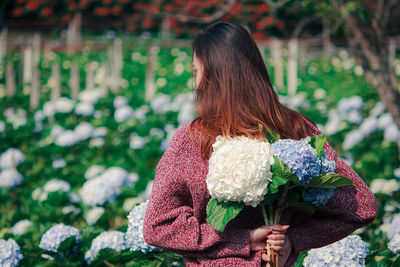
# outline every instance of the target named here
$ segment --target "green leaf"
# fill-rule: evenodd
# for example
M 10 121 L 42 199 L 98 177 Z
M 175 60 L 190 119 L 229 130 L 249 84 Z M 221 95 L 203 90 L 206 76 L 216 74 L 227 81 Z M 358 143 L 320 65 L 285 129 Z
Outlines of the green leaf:
M 265 135 L 266 138 L 268 142 L 272 144 L 280 139 L 280 135 L 277 133 L 269 129 L 264 129 L 263 125 L 259 123 L 258 125 L 260 133 Z
M 297 182 L 298 178 L 296 174 L 292 173 L 287 165 L 282 163 L 282 160 L 275 156 L 274 157 L 274 163 L 271 167 L 271 172 L 272 170 L 273 176 L 272 181 L 269 186 L 269 193 L 273 194 L 277 192 L 278 192 L 278 187 L 285 184 L 289 181 Z
M 75 243 L 76 238 L 75 236 L 71 236 L 69 237 L 62 242 L 59 246 L 57 250 L 58 252 L 62 252 L 68 250 L 71 246 L 74 242 Z
M 286 196 L 286 198 L 284 206 L 285 208 L 295 205 L 295 204 L 300 202 L 300 195 L 296 192 L 292 192 Z
M 291 207 L 295 207 L 294 208 L 304 212 L 311 215 L 314 214 L 315 210 L 312 204 L 311 203 L 300 202 L 292 204 Z
M 326 136 L 313 136 L 315 137 L 311 137 L 311 139 L 309 142 L 310 145 L 316 150 L 318 158 L 322 160 L 322 153 L 324 150 L 324 144 L 326 141 Z
M 310 183 L 306 184 L 304 184 L 301 186 L 308 187 L 326 188 L 339 187 L 346 186 L 350 186 L 354 185 L 354 182 L 350 179 L 339 175 L 334 173 L 327 173 L 321 175 L 315 176 L 311 179 Z
M 295 264 L 294 263 L 293 267 L 303 267 L 303 262 L 305 257 L 308 255 L 308 251 L 302 251 L 299 255 L 297 260 Z
M 121 253 L 113 249 L 109 248 L 104 248 L 100 250 L 97 255 L 93 262 L 93 264 L 98 265 L 96 264 L 102 263 L 105 261 L 109 262 L 114 263 L 118 262 L 121 256 Z
M 208 202 L 207 209 L 207 216 L 206 221 L 214 228 L 222 233 L 229 221 L 236 217 L 239 213 L 244 207 L 244 203 L 232 202 L 220 202 L 213 198 Z
M 277 133 L 271 130 L 267 130 L 266 132 L 265 130 L 265 136 L 269 143 L 271 143 L 271 144 L 279 140 L 280 139 L 280 135 Z
M 400 256 L 397 256 L 396 260 L 393 262 L 392 267 L 399 267 L 400 265 Z

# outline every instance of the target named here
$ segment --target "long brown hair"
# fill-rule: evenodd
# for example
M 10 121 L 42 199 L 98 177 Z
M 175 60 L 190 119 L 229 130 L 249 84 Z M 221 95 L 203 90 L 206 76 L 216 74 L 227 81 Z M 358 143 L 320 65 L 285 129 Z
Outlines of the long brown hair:
M 303 115 L 281 104 L 270 80 L 264 61 L 254 40 L 246 29 L 239 24 L 231 22 L 219 21 L 198 32 L 192 41 L 192 57 L 194 53 L 203 67 L 203 76 L 197 89 L 195 98 L 197 105 L 199 117 L 191 123 L 191 131 L 197 122 L 201 131 L 200 143 L 201 155 L 204 161 L 211 151 L 212 145 L 215 141 L 216 136 L 223 135 L 237 136 L 242 135 L 257 138 L 263 138 L 258 125 L 261 124 L 266 129 L 272 130 L 280 134 L 281 138 L 301 139 L 311 134 L 311 129 L 306 122 L 307 118 Z

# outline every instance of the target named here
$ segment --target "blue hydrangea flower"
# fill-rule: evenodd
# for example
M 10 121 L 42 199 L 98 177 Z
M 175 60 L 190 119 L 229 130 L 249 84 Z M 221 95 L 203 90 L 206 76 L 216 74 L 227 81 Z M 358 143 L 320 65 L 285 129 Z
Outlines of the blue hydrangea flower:
M 320 173 L 335 173 L 336 167 L 335 161 L 328 160 L 326 150 L 324 149 L 322 153 L 322 172 Z
M 12 169 L 4 169 L 0 171 L 0 187 L 7 187 L 10 189 L 15 187 L 21 184 L 23 180 L 23 176 L 16 170 L 11 168 Z
M 396 214 L 392 216 L 390 220 L 390 224 L 389 228 L 387 232 L 389 239 L 392 239 L 396 234 L 400 234 L 400 214 Z
M 74 241 L 77 243 L 79 242 L 80 236 L 78 229 L 60 223 L 55 225 L 48 230 L 42 237 L 39 246 L 41 248 L 49 251 L 56 252 L 59 246 L 63 241 L 72 236 L 75 236 L 76 240 Z
M 303 189 L 302 191 L 302 195 L 303 199 L 312 203 L 317 206 L 321 205 L 325 205 L 332 196 L 333 196 L 335 188 L 311 188 L 307 189 Z
M 395 234 L 388 244 L 388 248 L 395 254 L 400 254 L 400 233 L 396 233 L 398 234 Z
M 104 232 L 102 233 L 94 239 L 93 238 L 92 244 L 90 248 L 85 254 L 85 259 L 88 264 L 92 264 L 91 263 L 96 257 L 99 251 L 104 248 L 110 248 L 119 251 L 127 249 L 127 245 L 124 238 L 124 233 L 119 231 L 112 231 L 108 232 Z
M 307 267 L 319 267 L 350 266 L 356 267 L 361 266 L 365 266 L 365 258 L 369 253 L 368 249 L 365 242 L 357 235 L 351 235 L 339 241 L 324 247 L 310 250 L 304 260 L 303 265 Z
M 20 260 L 23 259 L 23 255 L 21 250 L 19 246 L 15 241 L 15 240 L 11 238 L 7 240 L 7 241 L 3 239 L 0 239 L 0 266 L 8 266 L 12 267 L 17 266 Z
M 81 195 L 83 202 L 89 206 L 94 207 L 97 205 L 102 205 L 107 202 L 111 202 L 115 200 L 119 193 L 119 188 L 116 187 L 109 184 L 108 180 L 100 177 L 86 181 L 82 188 Z
M 156 247 L 151 246 L 146 243 L 143 236 L 143 225 L 144 217 L 148 203 L 148 200 L 134 207 L 131 211 L 128 216 L 128 229 L 125 235 L 125 239 L 128 246 L 132 251 L 142 251 L 143 253 L 147 253 L 153 251 L 161 251 L 161 249 Z
M 321 171 L 321 163 L 318 157 L 315 149 L 308 143 L 308 139 L 295 140 L 291 139 L 281 139 L 271 145 L 274 155 L 281 159 L 283 163 L 289 166 L 290 170 L 294 173 L 296 173 L 300 180 L 299 183 L 301 184 L 305 184 L 309 182 L 313 176 L 319 175 Z
M 302 198 L 316 205 L 325 205 L 332 196 L 333 196 L 335 188 L 310 188 L 308 189 L 303 189 L 302 192 Z M 321 166 L 322 170 L 321 171 L 322 174 L 329 173 L 335 173 L 336 167 L 335 161 L 332 161 L 328 160 L 326 151 L 325 149 L 322 153 L 322 157 Z

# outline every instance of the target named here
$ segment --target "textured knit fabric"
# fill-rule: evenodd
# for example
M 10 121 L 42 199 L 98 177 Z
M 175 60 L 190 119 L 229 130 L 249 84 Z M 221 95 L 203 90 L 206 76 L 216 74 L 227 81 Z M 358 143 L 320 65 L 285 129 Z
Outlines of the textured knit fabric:
M 236 266 L 264 266 L 261 256 L 265 250 L 254 252 L 250 250 L 250 231 L 264 224 L 260 207 L 246 206 L 235 219 L 229 222 L 223 233 L 212 228 L 206 221 L 206 209 L 208 201 L 211 197 L 207 189 L 206 178 L 208 171 L 208 161 L 202 161 L 200 153 L 200 132 L 190 136 L 190 123 L 186 123 L 178 129 L 157 166 L 152 192 L 144 220 L 143 234 L 146 242 L 151 245 L 182 255 L 186 266 Z M 339 240 L 350 234 L 356 229 L 367 225 L 373 221 L 377 214 L 377 203 L 374 196 L 360 177 L 338 157 L 330 145 L 326 141 L 325 146 L 329 160 L 336 160 L 336 173 L 354 180 L 355 186 L 337 188 L 334 194 L 327 204 L 331 211 L 318 211 L 312 216 L 289 208 L 284 211 L 281 218 L 281 224 L 290 224 L 287 234 L 292 244 L 292 252 L 285 266 L 292 266 L 296 261 L 301 251 L 324 246 Z M 321 135 L 320 131 L 310 123 L 315 135 Z

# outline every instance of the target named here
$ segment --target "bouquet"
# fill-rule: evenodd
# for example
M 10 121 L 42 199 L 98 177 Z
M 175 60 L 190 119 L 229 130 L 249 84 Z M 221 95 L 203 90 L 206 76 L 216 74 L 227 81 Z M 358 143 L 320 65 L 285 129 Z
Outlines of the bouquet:
M 282 139 L 276 132 L 264 130 L 260 125 L 260 130 L 265 136 L 265 140 L 260 140 L 243 136 L 233 137 L 228 136 L 224 137 L 218 136 L 213 146 L 213 152 L 209 161 L 209 171 L 206 178 L 208 190 L 212 197 L 207 206 L 207 221 L 214 229 L 223 232 L 227 224 L 238 215 L 245 205 L 254 207 L 260 205 L 263 218 L 266 225 L 279 224 L 281 215 L 284 209 L 291 207 L 313 214 L 316 208 L 328 209 L 325 205 L 334 192 L 335 187 L 355 185 L 351 179 L 335 174 L 335 163 L 327 159 L 326 151 L 323 146 L 326 140 L 325 136 L 308 137 L 300 140 Z M 277 267 L 278 263 L 277 254 L 271 251 L 270 246 L 266 245 L 268 255 L 272 256 L 272 264 Z M 269 208 L 269 219 L 265 208 L 266 204 Z

